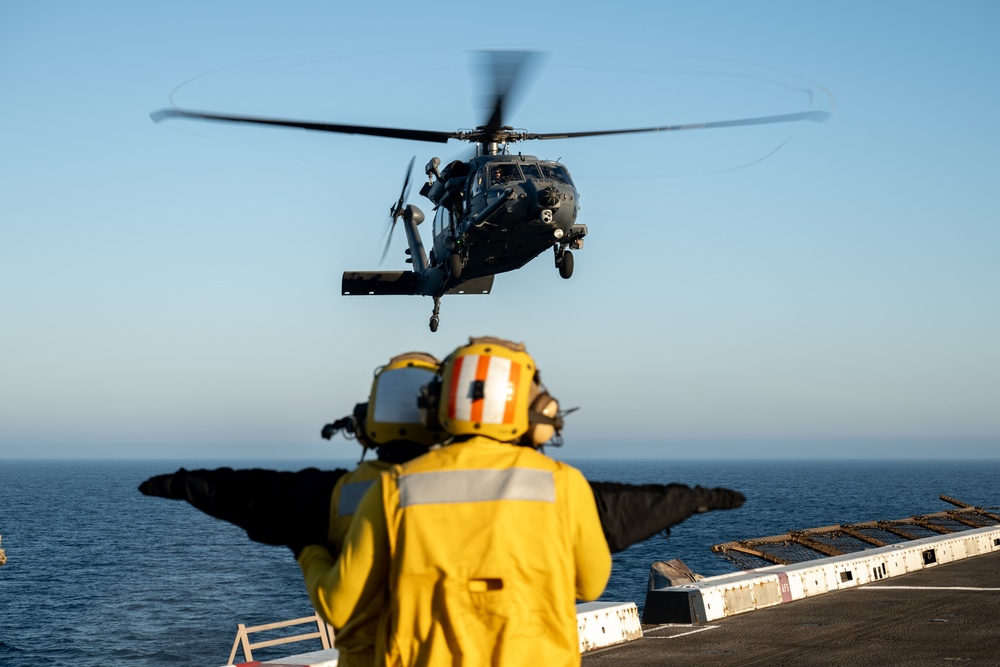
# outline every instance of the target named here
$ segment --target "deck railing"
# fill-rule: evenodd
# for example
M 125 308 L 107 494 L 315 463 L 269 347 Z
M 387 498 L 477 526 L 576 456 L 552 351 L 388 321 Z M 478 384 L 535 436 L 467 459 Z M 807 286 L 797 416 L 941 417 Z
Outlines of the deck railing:
M 238 650 L 242 647 L 245 662 L 253 662 L 252 651 L 256 649 L 314 639 L 320 639 L 323 649 L 332 648 L 334 643 L 334 629 L 326 623 L 317 613 L 311 616 L 285 621 L 248 627 L 242 623 L 238 624 L 238 631 L 227 665 L 233 665 Z M 300 634 L 287 636 L 261 641 L 251 642 L 249 637 L 253 634 L 301 625 L 314 625 L 316 630 Z

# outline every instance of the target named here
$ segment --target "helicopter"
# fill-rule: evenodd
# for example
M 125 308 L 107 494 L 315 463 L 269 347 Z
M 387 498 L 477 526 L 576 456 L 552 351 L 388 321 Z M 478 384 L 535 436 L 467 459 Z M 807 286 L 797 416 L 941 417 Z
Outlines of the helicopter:
M 395 227 L 400 220 L 407 240 L 406 261 L 413 269 L 401 271 L 344 271 L 342 279 L 342 295 L 409 295 L 432 296 L 434 307 L 428 326 L 433 333 L 439 328 L 441 297 L 447 294 L 489 294 L 497 274 L 517 270 L 551 248 L 559 275 L 568 280 L 574 272 L 574 250 L 582 249 L 588 226 L 577 222 L 580 195 L 566 167 L 559 162 L 510 151 L 513 144 L 529 141 L 719 128 L 803 121 L 823 122 L 832 114 L 818 110 L 729 120 L 612 130 L 534 133 L 504 125 L 504 117 L 513 91 L 537 52 L 529 51 L 482 51 L 493 86 L 487 120 L 472 130 L 435 131 L 268 118 L 169 108 L 149 114 L 156 123 L 173 118 L 252 124 L 440 143 L 456 140 L 475 145 L 471 159 L 456 159 L 443 166 L 439 157 L 432 157 L 423 170 L 428 179 L 418 192 L 433 204 L 431 249 L 425 248 L 418 226 L 427 219 L 422 210 L 408 201 L 416 157 L 409 162 L 399 198 L 389 208 L 389 234 L 382 259 L 387 255 Z

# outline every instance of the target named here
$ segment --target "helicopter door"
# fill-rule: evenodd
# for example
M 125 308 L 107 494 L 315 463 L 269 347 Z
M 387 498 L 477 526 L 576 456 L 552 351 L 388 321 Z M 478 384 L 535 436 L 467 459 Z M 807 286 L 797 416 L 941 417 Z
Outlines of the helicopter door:
M 446 258 L 449 253 L 447 242 L 452 233 L 452 215 L 450 210 L 446 207 L 439 207 L 435 214 L 433 226 L 433 253 L 435 257 L 435 264 L 439 262 L 442 258 Z

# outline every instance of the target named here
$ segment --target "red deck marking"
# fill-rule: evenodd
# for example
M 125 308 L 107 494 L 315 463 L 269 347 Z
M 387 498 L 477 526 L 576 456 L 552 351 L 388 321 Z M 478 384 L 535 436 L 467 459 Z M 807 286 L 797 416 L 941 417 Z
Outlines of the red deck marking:
M 785 603 L 793 601 L 792 593 L 791 592 L 787 574 L 783 572 L 778 572 L 777 575 L 779 579 L 779 585 L 782 599 L 782 603 Z

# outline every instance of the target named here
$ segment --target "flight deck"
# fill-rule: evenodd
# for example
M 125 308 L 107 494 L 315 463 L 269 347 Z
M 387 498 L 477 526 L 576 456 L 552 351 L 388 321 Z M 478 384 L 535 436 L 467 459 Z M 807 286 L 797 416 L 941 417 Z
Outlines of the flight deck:
M 642 638 L 583 654 L 585 667 L 670 665 L 725 667 L 751 665 L 781 666 L 904 665 L 911 667 L 960 663 L 1000 666 L 1000 550 L 860 586 L 699 624 L 644 625 Z

